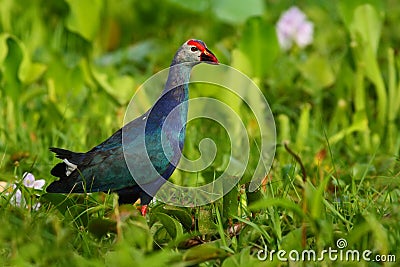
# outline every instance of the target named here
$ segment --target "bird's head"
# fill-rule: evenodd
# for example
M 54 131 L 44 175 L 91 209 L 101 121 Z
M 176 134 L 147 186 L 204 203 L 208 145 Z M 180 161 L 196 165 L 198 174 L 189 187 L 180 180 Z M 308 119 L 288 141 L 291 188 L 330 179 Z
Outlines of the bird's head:
M 196 64 L 204 62 L 211 64 L 219 64 L 219 62 L 215 55 L 209 50 L 204 42 L 200 40 L 190 39 L 183 44 L 179 49 L 175 55 L 173 63 L 175 64 L 186 63 L 192 63 Z

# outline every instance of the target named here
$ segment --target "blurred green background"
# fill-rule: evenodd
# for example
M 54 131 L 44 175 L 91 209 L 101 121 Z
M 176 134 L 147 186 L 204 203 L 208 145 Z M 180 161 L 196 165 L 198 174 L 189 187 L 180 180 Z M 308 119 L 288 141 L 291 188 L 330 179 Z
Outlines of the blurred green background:
M 117 208 L 113 196 L 98 195 L 86 197 L 51 197 L 40 191 L 23 190 L 25 198 L 43 203 L 39 210 L 10 205 L 10 192 L 2 192 L 1 202 L 0 263 L 17 266 L 44 265 L 126 265 L 134 262 L 139 266 L 169 265 L 240 266 L 279 265 L 279 261 L 261 262 L 254 255 L 265 245 L 272 249 L 291 249 L 310 248 L 320 251 L 328 246 L 334 247 L 337 238 L 347 238 L 350 249 L 370 249 L 375 254 L 399 254 L 400 236 L 399 218 L 400 82 L 399 33 L 400 3 L 394 0 L 319 1 L 315 0 L 296 1 L 250 0 L 188 1 L 84 0 L 46 1 L 0 0 L 0 180 L 19 183 L 24 172 L 32 172 L 36 178 L 51 182 L 50 168 L 57 162 L 48 150 L 50 146 L 62 147 L 77 151 L 85 151 L 98 144 L 122 126 L 126 107 L 138 87 L 156 72 L 168 67 L 177 48 L 190 37 L 203 40 L 223 64 L 230 65 L 248 75 L 262 90 L 274 115 L 277 129 L 277 152 L 273 167 L 259 191 L 251 194 L 246 191 L 247 180 L 256 164 L 259 133 L 249 110 L 241 102 L 239 108 L 248 131 L 254 141 L 251 148 L 253 157 L 240 184 L 222 200 L 204 207 L 183 209 L 155 203 L 148 222 L 127 207 L 128 212 Z M 218 145 L 219 153 L 215 162 L 201 173 L 174 173 L 175 181 L 209 182 L 224 167 L 224 156 L 229 153 L 226 133 L 211 122 L 194 122 L 188 125 L 184 154 L 191 158 L 199 157 L 198 144 L 201 139 L 211 136 Z M 297 5 L 314 25 L 314 38 L 312 44 L 304 48 L 295 46 L 287 51 L 280 49 L 275 28 L 281 14 L 293 5 Z M 225 94 L 217 94 L 212 89 L 201 92 L 191 92 L 191 96 L 206 94 L 224 99 Z M 296 160 L 281 144 L 289 140 L 289 147 L 301 158 Z M 302 164 L 307 177 L 302 177 Z M 232 234 L 237 227 L 242 230 Z M 336 263 L 325 261 L 328 266 Z

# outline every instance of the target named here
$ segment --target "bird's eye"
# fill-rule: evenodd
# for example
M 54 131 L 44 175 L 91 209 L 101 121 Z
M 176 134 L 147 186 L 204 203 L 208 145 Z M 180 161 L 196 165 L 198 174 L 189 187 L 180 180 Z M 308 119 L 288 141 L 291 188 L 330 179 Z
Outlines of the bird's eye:
M 193 46 L 192 48 L 191 46 L 191 51 L 194 52 L 198 51 L 199 49 L 197 47 Z

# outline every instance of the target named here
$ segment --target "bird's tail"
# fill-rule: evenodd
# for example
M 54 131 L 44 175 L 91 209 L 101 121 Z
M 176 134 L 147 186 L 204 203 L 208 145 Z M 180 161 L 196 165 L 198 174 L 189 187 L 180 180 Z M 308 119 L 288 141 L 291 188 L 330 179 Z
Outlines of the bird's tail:
M 53 147 L 49 149 L 56 154 L 56 157 L 62 159 L 63 161 L 52 168 L 51 173 L 53 176 L 61 178 L 59 180 L 52 183 L 45 190 L 50 193 L 68 193 L 73 188 L 75 178 L 69 177 L 78 167 L 84 153 L 78 153 L 63 149 Z
M 57 158 L 64 159 L 62 160 L 66 159 L 75 164 L 77 164 L 80 162 L 76 162 L 81 158 L 82 153 L 73 152 L 68 150 L 59 148 L 52 147 L 50 148 L 49 148 L 51 152 L 55 153 Z

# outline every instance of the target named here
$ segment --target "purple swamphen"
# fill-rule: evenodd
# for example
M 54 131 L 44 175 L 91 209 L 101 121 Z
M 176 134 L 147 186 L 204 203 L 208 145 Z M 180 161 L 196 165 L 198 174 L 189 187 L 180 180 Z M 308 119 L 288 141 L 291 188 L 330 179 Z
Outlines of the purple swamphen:
M 142 206 L 141 211 L 142 215 L 146 215 L 148 204 L 159 189 L 171 175 L 175 169 L 181 156 L 185 135 L 185 125 L 187 120 L 188 104 L 188 84 L 192 68 L 199 63 L 204 62 L 215 64 L 219 63 L 215 56 L 202 41 L 192 39 L 184 43 L 178 50 L 173 58 L 164 90 L 156 102 L 147 112 L 125 125 L 106 140 L 85 153 L 79 153 L 59 148 L 50 148 L 63 162 L 59 163 L 51 170 L 51 174 L 60 178 L 48 186 L 46 190 L 51 193 L 116 192 L 119 196 L 119 204 L 135 203 L 139 198 Z

